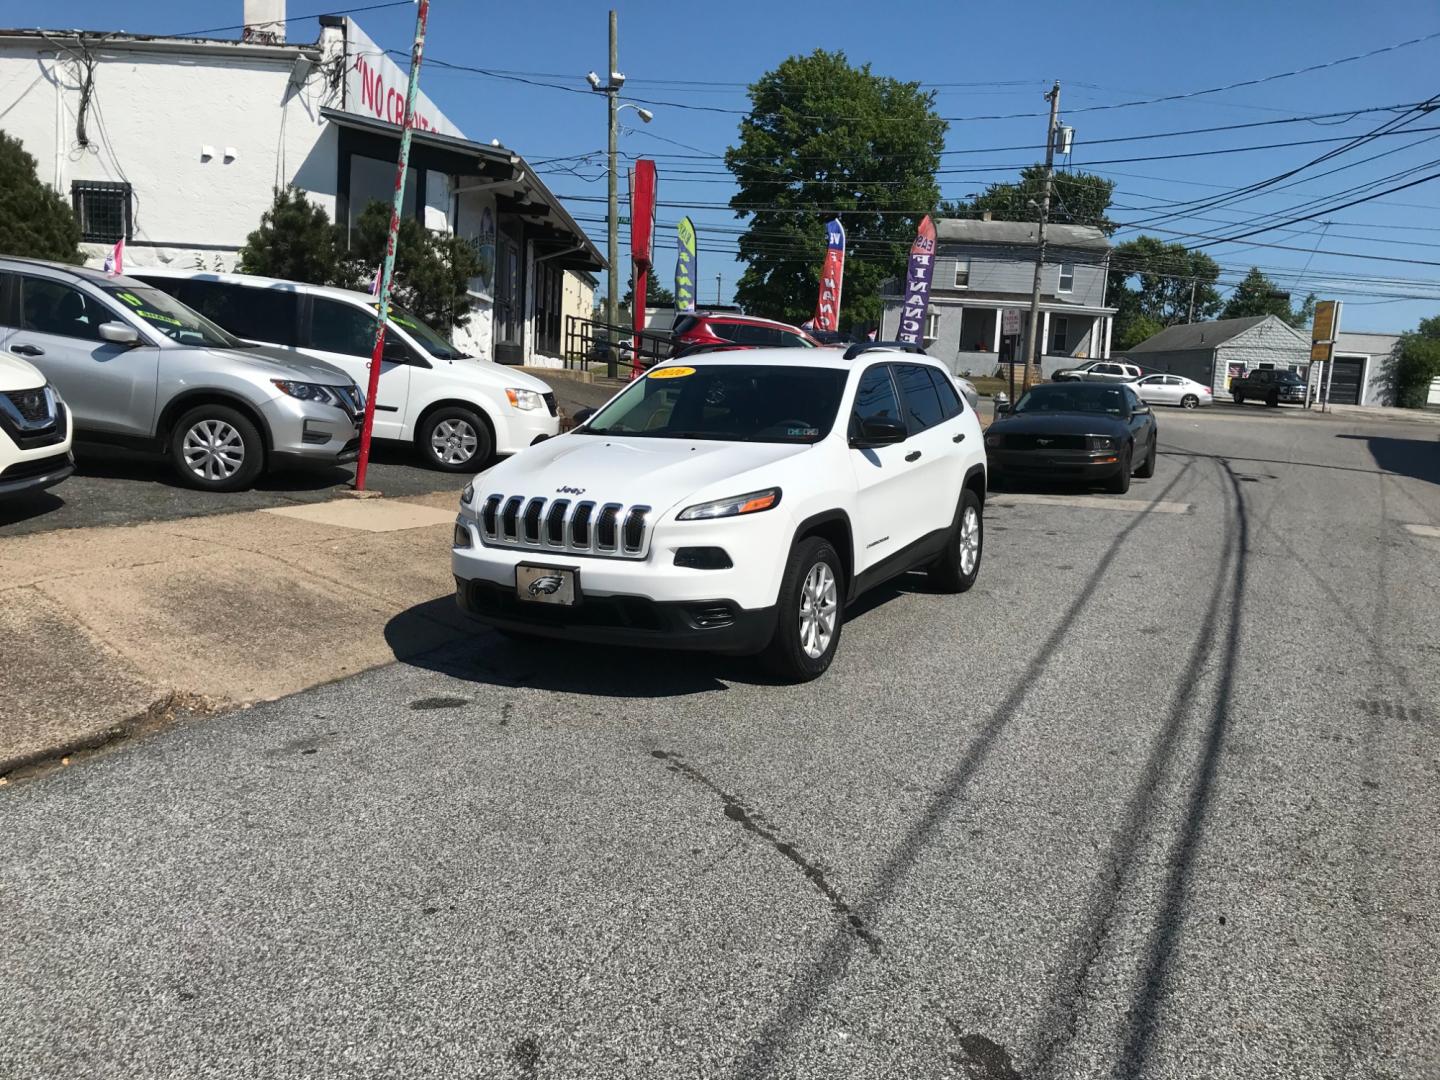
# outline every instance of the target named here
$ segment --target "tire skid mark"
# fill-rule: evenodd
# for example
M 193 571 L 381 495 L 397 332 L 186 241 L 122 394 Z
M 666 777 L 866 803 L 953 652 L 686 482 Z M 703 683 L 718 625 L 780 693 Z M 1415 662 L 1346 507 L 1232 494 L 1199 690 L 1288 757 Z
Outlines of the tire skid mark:
M 794 864 L 811 883 L 827 900 L 846 928 L 862 941 L 874 955 L 879 955 L 881 946 L 879 939 L 830 882 L 823 867 L 809 859 L 793 844 L 785 840 L 765 821 L 760 813 L 750 808 L 739 798 L 723 789 L 676 753 L 662 750 L 651 750 L 651 756 L 666 763 L 667 769 L 711 791 L 721 800 L 724 815 L 747 831 L 766 841 L 781 855 Z

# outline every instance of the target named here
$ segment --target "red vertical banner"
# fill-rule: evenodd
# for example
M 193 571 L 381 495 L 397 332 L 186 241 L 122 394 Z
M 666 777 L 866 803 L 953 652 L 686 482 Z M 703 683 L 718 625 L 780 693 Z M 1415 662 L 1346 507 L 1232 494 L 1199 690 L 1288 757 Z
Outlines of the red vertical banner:
M 838 218 L 826 222 L 827 244 L 826 255 L 822 265 L 820 285 L 816 311 L 813 321 L 814 329 L 822 331 L 838 331 L 843 277 L 846 238 L 844 229 Z
M 922 219 L 912 246 L 908 266 L 897 339 L 911 344 L 923 346 L 927 311 L 933 275 L 933 263 L 936 245 L 936 230 L 928 214 Z
M 641 159 L 636 161 L 632 174 L 630 198 L 630 227 L 633 276 L 632 303 L 634 322 L 632 377 L 639 377 L 641 370 L 641 352 L 645 322 L 648 276 L 653 266 L 653 246 L 658 182 L 654 160 Z

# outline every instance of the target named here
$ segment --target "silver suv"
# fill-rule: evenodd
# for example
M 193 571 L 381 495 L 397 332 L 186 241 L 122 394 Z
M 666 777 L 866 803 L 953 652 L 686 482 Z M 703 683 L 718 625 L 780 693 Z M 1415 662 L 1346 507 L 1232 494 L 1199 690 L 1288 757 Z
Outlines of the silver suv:
M 0 349 L 31 362 L 57 387 L 72 412 L 77 441 L 128 444 L 167 453 L 179 477 L 193 486 L 221 492 L 249 487 L 268 465 L 348 462 L 356 458 L 363 397 L 352 378 L 331 365 L 284 350 L 248 345 L 161 291 L 136 280 L 63 264 L 0 256 Z
M 1052 381 L 1134 382 L 1141 378 L 1143 373 L 1139 367 L 1132 364 L 1109 361 L 1093 361 L 1075 368 L 1057 371 L 1052 377 Z

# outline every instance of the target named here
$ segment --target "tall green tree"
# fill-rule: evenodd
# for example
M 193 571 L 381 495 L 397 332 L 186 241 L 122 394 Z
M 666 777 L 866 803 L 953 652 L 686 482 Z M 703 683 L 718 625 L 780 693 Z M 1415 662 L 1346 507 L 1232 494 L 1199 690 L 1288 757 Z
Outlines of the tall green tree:
M 977 217 L 988 211 L 994 220 L 1036 222 L 1043 198 L 1045 170 L 1043 164 L 1023 168 L 1018 181 L 993 183 L 972 200 L 948 200 L 940 204 L 940 216 Z M 1108 235 L 1113 234 L 1118 225 L 1107 216 L 1116 182 L 1094 174 L 1057 172 L 1054 177 L 1049 222 L 1053 224 L 1097 226 Z
M 646 301 L 647 308 L 674 307 L 676 300 L 674 294 L 657 281 L 658 274 L 653 271 L 647 276 Z M 633 282 L 623 296 L 620 305 L 628 311 L 632 309 L 634 289 Z
M 397 241 L 392 288 L 395 302 L 439 331 L 467 325 L 474 303 L 468 291 L 470 281 L 481 273 L 481 264 L 470 244 L 458 236 L 431 231 L 412 216 L 401 220 Z M 347 287 L 368 289 L 385 254 L 391 211 L 389 203 L 371 201 L 357 220 L 351 235 L 351 247 L 342 262 L 340 277 Z
M 934 95 L 916 84 L 874 74 L 868 65 L 852 66 L 843 52 L 818 51 L 788 58 L 749 87 L 751 110 L 740 125 L 738 144 L 727 151 L 725 160 L 739 187 L 729 205 L 748 222 L 739 242 L 739 257 L 747 265 L 734 293 L 739 303 L 754 313 L 799 322 L 814 314 L 824 252 L 824 221 L 838 212 L 848 235 L 841 324 L 877 322 L 881 313 L 880 282 L 901 272 L 920 218 L 940 201 L 935 175 L 947 125 L 934 111 Z
M 1175 324 L 1212 319 L 1224 303 L 1215 285 L 1220 271 L 1219 265 L 1207 254 L 1189 249 L 1180 243 L 1168 243 L 1151 236 L 1142 236 L 1118 245 L 1112 250 L 1106 302 L 1118 308 L 1114 333 L 1123 348 L 1131 347 L 1162 329 Z
M 78 264 L 84 260 L 79 250 L 80 231 L 70 206 L 62 196 L 39 179 L 35 159 L 24 150 L 21 141 L 0 131 L 0 253 Z
M 1418 408 L 1427 404 L 1429 388 L 1433 380 L 1440 378 L 1440 315 L 1421 320 L 1417 331 L 1402 335 L 1386 365 L 1386 373 L 1390 382 L 1391 398 L 1395 405 L 1407 408 Z
M 1315 293 L 1309 293 L 1298 308 L 1292 307 L 1291 297 L 1256 267 L 1252 267 L 1248 274 L 1235 289 L 1223 310 L 1222 317 L 1227 319 L 1274 314 L 1296 328 L 1309 326 L 1313 318 L 1316 301 Z
M 246 242 L 238 254 L 237 269 L 242 273 L 321 285 L 337 284 L 342 280 L 341 257 L 342 244 L 324 207 L 310 202 L 304 192 L 294 187 L 276 188 L 271 207 L 262 214 L 259 227 L 248 235 Z

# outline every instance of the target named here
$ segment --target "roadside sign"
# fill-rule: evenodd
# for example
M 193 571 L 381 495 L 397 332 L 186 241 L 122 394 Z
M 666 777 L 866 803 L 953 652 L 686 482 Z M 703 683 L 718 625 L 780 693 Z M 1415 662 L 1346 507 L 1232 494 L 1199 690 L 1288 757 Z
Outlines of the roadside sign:
M 1334 301 L 1322 301 L 1317 304 L 1315 309 L 1312 332 L 1312 341 L 1317 343 L 1326 342 L 1333 342 L 1336 336 L 1337 325 L 1338 303 Z
M 1015 308 L 1005 308 L 1002 314 L 1002 334 L 1009 336 L 1020 335 L 1020 310 Z
M 1329 360 L 1334 343 L 1322 341 L 1318 341 L 1312 344 L 1310 355 L 1311 362 L 1325 362 Z

